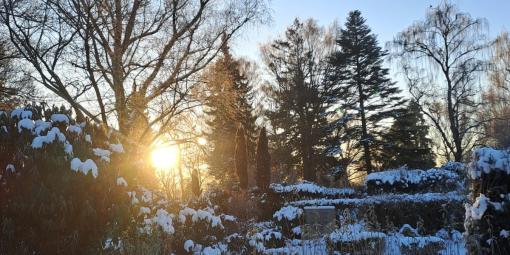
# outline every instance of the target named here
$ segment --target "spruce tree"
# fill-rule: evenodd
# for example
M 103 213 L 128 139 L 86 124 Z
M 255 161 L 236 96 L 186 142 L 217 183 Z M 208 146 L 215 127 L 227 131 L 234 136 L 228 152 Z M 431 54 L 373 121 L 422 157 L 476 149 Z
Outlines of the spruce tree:
M 345 136 L 357 141 L 357 146 L 362 149 L 362 162 L 361 169 L 370 173 L 373 169 L 373 158 L 377 149 L 382 128 L 381 121 L 393 117 L 400 112 L 401 105 L 405 102 L 400 95 L 400 91 L 388 77 L 388 69 L 383 67 L 383 57 L 388 54 L 379 47 L 376 36 L 365 23 L 365 19 L 361 16 L 361 12 L 356 10 L 349 13 L 344 29 L 341 29 L 336 42 L 340 49 L 333 53 L 330 59 L 332 67 L 329 77 L 330 81 L 337 85 L 339 89 L 338 96 L 340 100 L 341 108 L 347 112 L 350 124 L 345 130 Z M 346 118 L 341 118 L 337 122 L 344 122 Z
M 256 156 L 256 182 L 258 187 L 263 190 L 266 190 L 269 186 L 271 178 L 271 157 L 269 153 L 268 146 L 268 141 L 265 126 L 260 131 L 257 143 Z
M 396 168 L 405 165 L 413 169 L 428 169 L 434 166 L 434 153 L 431 147 L 432 140 L 426 136 L 429 134 L 429 128 L 424 119 L 417 102 L 413 100 L 409 104 L 403 114 L 398 116 L 387 133 L 383 135 L 384 145 L 380 156 L 381 160 L 382 168 Z
M 243 70 L 243 65 L 242 61 L 234 59 L 230 52 L 228 44 L 221 48 L 222 56 L 209 70 L 206 74 L 207 88 L 209 95 L 206 101 L 206 112 L 210 117 L 206 124 L 211 128 L 208 134 L 208 139 L 213 148 L 209 158 L 209 164 L 212 175 L 221 180 L 236 178 L 231 174 L 234 165 L 235 143 L 235 137 L 238 125 L 241 124 L 245 129 L 247 141 L 246 142 L 249 155 L 253 158 L 254 154 L 255 140 L 255 121 L 256 117 L 252 115 L 253 109 L 250 103 L 252 85 Z
M 239 179 L 239 184 L 242 189 L 247 189 L 248 185 L 248 175 L 247 171 L 248 163 L 247 165 L 248 155 L 244 128 L 241 126 L 239 126 L 236 135 L 235 161 L 236 168 L 236 172 Z

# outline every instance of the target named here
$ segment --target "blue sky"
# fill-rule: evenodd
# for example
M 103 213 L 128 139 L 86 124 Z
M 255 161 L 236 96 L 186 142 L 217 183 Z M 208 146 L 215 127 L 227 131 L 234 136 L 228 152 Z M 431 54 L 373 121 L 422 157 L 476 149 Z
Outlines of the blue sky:
M 423 19 L 429 6 L 436 6 L 442 0 L 272 0 L 270 4 L 273 21 L 268 25 L 256 28 L 251 28 L 245 31 L 232 45 L 235 55 L 246 57 L 255 60 L 259 60 L 259 45 L 277 37 L 283 33 L 288 25 L 297 17 L 303 20 L 311 17 L 315 19 L 322 25 L 328 25 L 337 19 L 340 24 L 343 24 L 349 11 L 356 9 L 360 10 L 366 19 L 368 24 L 377 35 L 382 46 L 394 36 L 417 20 Z M 469 13 L 474 17 L 482 17 L 488 20 L 490 27 L 489 35 L 494 36 L 504 29 L 510 30 L 510 0 L 458 0 L 453 2 L 463 11 Z

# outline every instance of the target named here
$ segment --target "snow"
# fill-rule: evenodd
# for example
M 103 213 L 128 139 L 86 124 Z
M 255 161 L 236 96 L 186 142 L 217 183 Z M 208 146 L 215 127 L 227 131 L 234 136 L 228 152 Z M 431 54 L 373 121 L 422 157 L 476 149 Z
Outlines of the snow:
M 10 164 L 9 163 L 6 167 L 5 171 L 7 172 L 14 173 L 16 172 L 16 170 L 14 166 L 15 165 Z
M 12 118 L 16 118 L 21 119 L 21 115 L 23 111 L 25 111 L 24 109 L 18 108 L 13 110 L 12 109 L 10 116 Z
M 91 143 L 92 143 L 92 140 L 90 135 L 88 134 L 86 134 L 85 137 L 84 136 L 86 142 Z
M 32 131 L 31 130 L 34 128 L 34 121 L 33 121 L 30 119 L 21 119 L 18 123 L 18 132 L 21 133 L 23 129 Z
M 27 110 L 21 112 L 21 119 L 32 119 L 32 113 L 33 115 L 32 111 L 25 111 Z
M 194 242 L 191 240 L 186 240 L 184 243 L 184 250 L 187 252 L 191 252 L 193 247 L 194 247 Z
M 502 237 L 506 238 L 510 237 L 510 232 L 507 230 L 503 229 L 500 231 L 500 235 L 499 233 L 500 237 Z
M 302 193 L 306 193 L 326 195 L 334 196 L 339 195 L 349 195 L 354 194 L 354 190 L 349 188 L 327 188 L 308 181 L 304 181 L 299 183 L 288 185 L 283 185 L 279 183 L 274 183 L 270 185 L 270 188 L 277 193 L 289 193 L 293 192 Z
M 287 207 L 282 207 L 281 209 L 277 211 L 273 214 L 273 218 L 278 219 L 276 220 L 281 221 L 282 219 L 286 219 L 290 221 L 297 219 L 303 214 L 303 209 L 297 207 L 291 206 L 285 206 Z
M 436 201 L 463 201 L 465 198 L 465 196 L 457 192 L 450 192 L 446 193 L 431 193 L 405 194 L 386 194 L 370 196 L 367 196 L 363 198 L 351 198 L 329 199 L 325 198 L 293 201 L 288 204 L 299 207 L 306 206 L 323 206 L 328 205 L 332 206 L 341 205 L 357 205 L 355 206 L 372 204 L 395 203 L 409 202 L 414 203 L 424 203 Z
M 468 170 L 468 174 L 471 179 L 476 179 L 481 177 L 482 172 L 487 174 L 493 171 L 503 171 L 510 175 L 510 161 L 509 152 L 495 149 L 487 147 L 476 149 L 473 153 L 473 161 L 469 165 Z
M 39 136 L 43 132 L 48 130 L 52 128 L 52 126 L 51 122 L 48 122 L 40 120 L 36 120 L 35 122 L 35 126 L 34 133 Z
M 116 181 L 117 186 L 122 186 L 127 187 L 128 185 L 126 180 L 122 177 L 118 177 Z
M 140 207 L 139 213 L 140 215 L 145 214 L 150 214 L 151 210 L 150 208 L 142 206 L 143 207 Z
M 201 220 L 208 222 L 213 228 L 215 227 L 224 228 L 222 224 L 221 218 L 222 217 L 213 215 L 211 211 L 198 209 L 200 210 L 196 210 L 187 207 L 180 210 L 179 215 L 179 221 L 183 224 L 185 224 L 188 216 L 191 216 L 191 220 L 194 224 Z M 232 217 L 234 216 L 229 216 Z
M 45 136 L 39 136 L 34 138 L 32 142 L 32 148 L 37 149 L 38 149 L 42 148 L 45 144 L 49 144 L 53 143 L 56 139 L 61 142 L 65 143 L 66 139 L 64 135 L 60 131 L 57 127 L 53 127 Z
M 76 172 L 81 172 L 86 175 L 90 172 L 91 172 L 94 178 L 96 178 L 98 174 L 98 170 L 97 166 L 93 160 L 89 159 L 88 159 L 84 162 L 83 162 L 78 158 L 73 158 L 71 161 L 71 170 L 75 171 Z
M 123 153 L 124 151 L 123 145 L 119 143 L 120 144 L 110 144 L 109 146 L 111 151 L 118 153 Z
M 93 151 L 94 155 L 100 157 L 102 161 L 110 162 L 110 160 L 111 152 L 109 150 L 105 150 L 100 148 L 94 148 Z
M 162 209 L 158 209 L 154 218 L 153 217 L 153 222 L 160 226 L 164 232 L 168 233 L 169 234 L 173 234 L 175 230 L 174 229 L 172 222 L 172 219 L 170 215 L 166 210 Z
M 69 125 L 67 129 L 68 132 L 70 133 L 74 133 L 78 135 L 81 134 L 82 130 L 82 128 L 78 125 Z
M 466 217 L 464 218 L 469 219 L 480 220 L 483 216 L 488 207 L 488 203 L 490 203 L 489 199 L 483 194 L 480 194 L 476 199 L 473 205 L 471 207 L 468 203 L 465 207 L 466 209 Z
M 67 115 L 63 114 L 52 114 L 50 118 L 52 122 L 62 122 L 68 124 L 69 124 L 69 119 Z
M 364 225 L 359 222 L 355 224 L 348 224 L 342 227 L 342 229 L 338 229 L 334 231 L 330 234 L 328 238 L 334 243 L 339 242 L 350 242 L 363 240 L 377 238 L 385 238 L 386 234 L 382 233 L 382 232 L 368 231 L 364 229 Z
M 106 238 L 103 248 L 104 250 L 109 249 L 118 250 L 122 248 L 122 242 L 120 239 L 117 243 L 113 242 L 112 238 L 108 238 L 107 240 Z
M 439 169 L 430 169 L 426 171 L 422 170 L 409 170 L 405 168 L 399 168 L 401 169 L 390 170 L 379 172 L 372 173 L 366 176 L 365 180 L 365 184 L 371 181 L 377 184 L 388 184 L 392 185 L 396 183 L 418 184 L 424 181 L 433 180 L 433 181 L 442 180 L 454 180 L 459 179 L 459 175 L 449 170 Z

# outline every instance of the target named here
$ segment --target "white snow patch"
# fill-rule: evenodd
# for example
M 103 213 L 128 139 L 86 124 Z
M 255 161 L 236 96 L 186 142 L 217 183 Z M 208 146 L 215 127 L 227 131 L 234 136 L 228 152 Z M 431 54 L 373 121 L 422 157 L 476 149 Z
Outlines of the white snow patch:
M 116 181 L 116 183 L 118 186 L 122 186 L 127 187 L 128 185 L 126 180 L 122 177 L 118 177 Z
M 96 178 L 98 174 L 98 170 L 97 166 L 93 160 L 89 159 L 88 159 L 84 162 L 83 162 L 78 158 L 73 158 L 71 161 L 71 170 L 78 172 L 82 172 L 83 174 L 87 175 L 89 171 L 91 172 L 94 178 Z
M 273 214 L 273 218 L 278 219 L 276 220 L 281 221 L 282 219 L 286 219 L 290 221 L 297 219 L 303 214 L 303 209 L 297 207 L 291 206 L 285 206 L 287 207 L 282 207 L 281 209 L 277 211 Z
M 354 194 L 354 190 L 349 188 L 329 188 L 318 185 L 312 182 L 304 181 L 299 183 L 288 185 L 283 185 L 279 183 L 272 183 L 269 187 L 277 193 L 289 193 L 293 192 L 302 193 L 321 194 L 326 195 L 349 195 Z
M 123 153 L 124 151 L 123 145 L 119 143 L 120 144 L 110 144 L 109 146 L 111 151 L 118 153 Z
M 54 143 L 55 139 L 63 143 L 67 142 L 64 133 L 63 135 L 57 127 L 53 127 L 45 136 L 39 136 L 34 138 L 31 145 L 33 149 L 38 149 L 42 148 L 45 144 L 49 144 Z
M 67 115 L 63 114 L 52 114 L 50 118 L 52 122 L 63 122 L 67 124 L 69 124 L 69 119 Z
M 82 130 L 82 128 L 78 125 L 69 125 L 67 129 L 68 132 L 70 133 L 74 133 L 78 135 L 81 134 Z
M 94 148 L 93 151 L 94 155 L 95 155 L 101 158 L 101 160 L 108 162 L 110 162 L 111 151 L 99 148 Z
M 184 250 L 187 252 L 191 252 L 193 247 L 194 247 L 194 242 L 191 240 L 186 240 L 184 243 Z
M 23 129 L 32 131 L 31 130 L 35 127 L 34 121 L 33 121 L 30 119 L 21 119 L 18 123 L 18 132 L 21 133 Z
M 15 173 L 16 171 L 16 170 L 13 164 L 8 164 L 6 167 L 6 172 Z

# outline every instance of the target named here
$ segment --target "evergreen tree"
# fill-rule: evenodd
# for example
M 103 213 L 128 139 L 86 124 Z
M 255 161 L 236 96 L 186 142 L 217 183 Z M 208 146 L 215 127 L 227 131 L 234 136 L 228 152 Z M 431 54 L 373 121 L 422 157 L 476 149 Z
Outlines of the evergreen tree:
M 248 182 L 247 163 L 248 157 L 246 142 L 244 127 L 240 126 L 239 127 L 236 134 L 235 163 L 236 161 L 236 172 L 239 179 L 239 184 L 242 189 L 248 189 Z
M 260 131 L 257 143 L 256 158 L 256 183 L 259 188 L 264 190 L 268 188 L 271 180 L 271 157 L 269 153 L 268 146 L 268 141 L 265 126 Z
M 380 156 L 383 169 L 392 168 L 396 168 L 405 165 L 413 169 L 428 169 L 434 166 L 434 154 L 431 147 L 431 139 L 427 137 L 429 132 L 429 128 L 424 119 L 417 102 L 413 100 L 409 104 L 403 114 L 398 116 L 387 133 L 383 135 L 384 145 Z
M 207 74 L 207 89 L 210 94 L 206 102 L 206 112 L 211 118 L 207 123 L 210 128 L 208 135 L 208 139 L 212 143 L 213 149 L 209 159 L 211 174 L 221 180 L 236 178 L 232 174 L 232 166 L 234 166 L 235 142 L 235 137 L 238 125 L 240 124 L 244 127 L 247 140 L 246 142 L 249 155 L 254 156 L 255 138 L 255 121 L 256 117 L 252 115 L 253 109 L 250 103 L 251 99 L 251 90 L 252 86 L 243 68 L 246 63 L 235 59 L 230 53 L 229 48 L 226 44 L 222 49 L 222 57 L 214 64 Z
M 399 95 L 400 91 L 388 77 L 388 69 L 383 67 L 383 57 L 388 54 L 379 47 L 376 36 L 365 23 L 365 19 L 361 16 L 361 12 L 356 10 L 349 13 L 344 29 L 341 28 L 337 43 L 340 49 L 332 54 L 330 61 L 333 67 L 329 77 L 330 81 L 338 85 L 341 108 L 346 111 L 350 124 L 345 130 L 345 136 L 356 140 L 363 151 L 361 168 L 369 173 L 373 171 L 373 158 L 379 144 L 378 140 L 381 132 L 381 121 L 393 117 L 400 111 L 399 107 L 405 102 Z M 346 118 L 341 118 L 336 122 L 344 122 Z
M 263 48 L 264 60 L 269 68 L 275 81 L 270 96 L 274 103 L 274 107 L 268 115 L 274 134 L 271 138 L 272 142 L 276 147 L 274 153 L 277 157 L 277 161 L 285 164 L 290 168 L 297 166 L 301 168 L 304 180 L 315 181 L 317 176 L 317 171 L 324 167 L 326 161 L 321 148 L 327 135 L 326 129 L 327 125 L 327 117 L 324 113 L 333 101 L 334 93 L 331 88 L 326 86 L 324 80 L 327 64 L 325 60 L 334 44 L 333 40 L 329 39 L 327 32 L 316 24 L 312 19 L 303 23 L 296 19 L 293 25 L 288 28 L 283 39 L 277 40 Z

